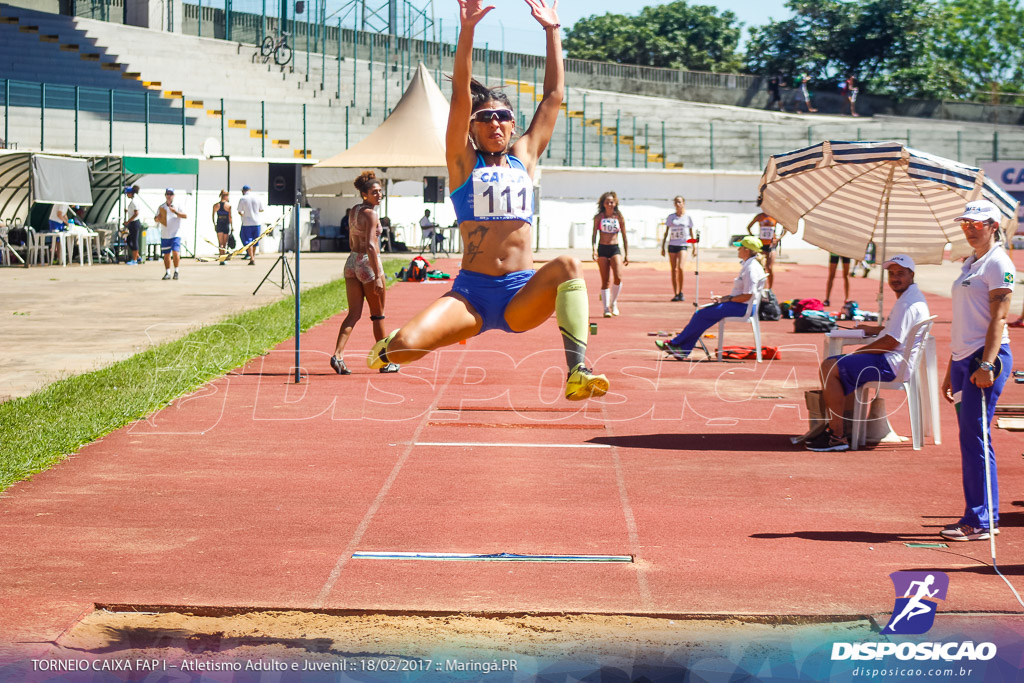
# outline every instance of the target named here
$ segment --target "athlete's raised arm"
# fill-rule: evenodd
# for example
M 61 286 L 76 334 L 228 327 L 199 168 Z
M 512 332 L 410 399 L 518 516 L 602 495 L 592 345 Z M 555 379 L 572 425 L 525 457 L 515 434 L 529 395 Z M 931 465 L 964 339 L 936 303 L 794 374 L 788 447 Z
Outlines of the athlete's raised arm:
M 521 159 L 532 177 L 538 160 L 550 141 L 564 97 L 564 70 L 560 32 L 560 25 L 557 13 L 557 0 L 553 0 L 550 7 L 542 0 L 525 0 L 530 7 L 533 16 L 544 29 L 546 36 L 546 64 L 542 99 L 528 129 L 513 146 L 513 154 Z
M 475 163 L 475 152 L 470 142 L 469 135 L 470 117 L 472 113 L 472 97 L 470 84 L 472 80 L 472 52 L 475 27 L 494 6 L 484 6 L 482 0 L 459 0 L 461 28 L 455 55 L 452 83 L 452 93 L 446 137 L 446 158 L 449 174 L 449 185 L 454 188 L 460 186 L 468 177 Z

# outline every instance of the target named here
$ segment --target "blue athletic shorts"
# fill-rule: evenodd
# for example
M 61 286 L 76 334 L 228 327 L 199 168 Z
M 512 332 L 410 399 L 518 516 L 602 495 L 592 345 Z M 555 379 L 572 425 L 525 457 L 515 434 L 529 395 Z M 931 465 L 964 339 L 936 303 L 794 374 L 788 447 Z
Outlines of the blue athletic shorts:
M 50 220 L 48 223 L 50 232 L 58 232 L 63 231 L 67 228 L 64 223 L 60 221 L 56 221 Z
M 454 281 L 451 291 L 464 296 L 482 319 L 481 333 L 491 329 L 498 329 L 508 332 L 516 332 L 508 326 L 504 316 L 505 310 L 509 302 L 537 271 L 533 270 L 516 271 L 502 276 L 492 276 L 462 269 Z
M 836 369 L 845 394 L 849 395 L 858 387 L 866 383 L 875 381 L 888 382 L 895 379 L 895 375 L 889 363 L 884 354 L 872 353 L 856 353 L 832 357 L 839 358 Z
M 259 225 L 242 225 L 240 229 L 241 246 L 247 245 L 259 236 Z
M 172 252 L 181 252 L 181 237 L 175 237 L 168 239 L 161 238 L 161 254 L 168 254 Z

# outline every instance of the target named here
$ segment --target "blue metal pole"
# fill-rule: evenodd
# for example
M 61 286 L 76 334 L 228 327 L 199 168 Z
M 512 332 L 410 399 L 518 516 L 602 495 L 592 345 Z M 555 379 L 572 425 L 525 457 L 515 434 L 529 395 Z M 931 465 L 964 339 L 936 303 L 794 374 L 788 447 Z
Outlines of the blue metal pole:
M 185 155 L 186 151 L 186 124 L 187 120 L 186 118 L 185 97 L 183 92 L 181 100 L 182 120 L 182 155 Z M 226 149 L 225 151 L 222 145 L 222 154 L 226 154 Z M 198 187 L 197 189 L 197 199 L 198 197 Z
M 144 114 L 145 118 L 144 131 L 144 145 L 145 153 L 149 154 L 149 137 L 150 115 L 150 91 L 147 89 L 144 93 Z
M 79 152 L 79 124 L 80 102 L 80 86 L 74 86 L 75 110 L 74 135 L 74 151 Z
M 109 118 L 109 153 L 113 153 L 114 123 L 114 90 L 109 88 L 109 100 L 108 104 Z
M 42 83 L 40 89 L 40 150 L 45 150 L 45 117 L 46 95 L 46 83 Z

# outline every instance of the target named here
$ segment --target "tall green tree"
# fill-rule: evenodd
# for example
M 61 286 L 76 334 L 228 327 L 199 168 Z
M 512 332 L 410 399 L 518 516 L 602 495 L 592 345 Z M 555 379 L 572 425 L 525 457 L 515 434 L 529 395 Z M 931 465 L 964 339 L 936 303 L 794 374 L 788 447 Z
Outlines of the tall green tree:
M 752 73 L 766 74 L 776 73 L 793 74 L 805 72 L 828 82 L 841 80 L 851 74 L 869 90 L 901 96 L 942 96 L 952 92 L 962 81 L 953 62 L 937 48 L 936 30 L 941 20 L 939 7 L 928 0 L 789 0 L 786 5 L 793 13 L 793 18 L 753 29 L 747 48 L 746 65 Z M 957 0 L 972 3 L 978 0 Z
M 704 71 L 739 71 L 742 65 L 738 49 L 741 26 L 734 13 L 728 11 L 718 12 L 717 8 L 705 5 L 690 5 L 684 0 L 653 7 L 646 7 L 636 16 L 609 13 L 602 16 L 594 15 L 577 21 L 566 33 L 565 47 L 572 58 Z
M 986 99 L 986 93 L 994 89 L 1009 92 L 1024 92 L 1024 11 L 1019 0 L 940 0 L 937 4 L 926 0 L 790 0 L 787 4 L 794 18 L 753 28 L 746 55 L 746 67 L 753 73 L 763 74 L 808 72 L 827 81 L 838 80 L 851 73 L 866 85 L 868 90 L 909 97 Z
M 936 26 L 936 46 L 943 58 L 957 65 L 961 78 L 962 95 L 983 99 L 982 91 L 1000 90 L 1008 92 L 1024 92 L 1024 10 L 1018 0 L 943 0 L 940 5 L 940 20 Z

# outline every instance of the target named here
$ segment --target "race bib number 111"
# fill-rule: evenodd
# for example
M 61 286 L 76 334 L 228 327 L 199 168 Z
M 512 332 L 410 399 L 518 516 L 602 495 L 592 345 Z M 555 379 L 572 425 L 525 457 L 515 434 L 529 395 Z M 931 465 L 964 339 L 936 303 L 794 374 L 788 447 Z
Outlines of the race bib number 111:
M 528 175 L 519 169 L 497 168 L 481 168 L 473 170 L 472 181 L 474 214 L 477 219 L 511 219 L 532 220 L 532 183 Z

